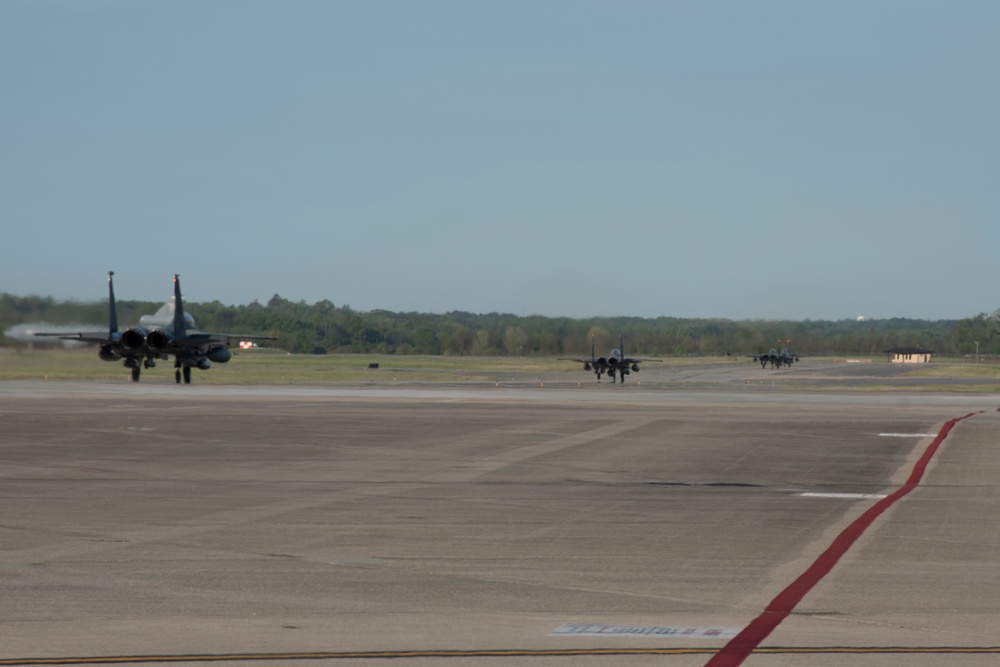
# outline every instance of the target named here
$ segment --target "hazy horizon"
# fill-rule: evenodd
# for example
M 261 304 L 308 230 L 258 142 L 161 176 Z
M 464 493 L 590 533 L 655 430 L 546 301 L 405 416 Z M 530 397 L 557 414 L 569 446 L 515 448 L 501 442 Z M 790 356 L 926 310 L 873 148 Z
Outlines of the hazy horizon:
M 510 315 L 518 317 L 541 317 L 553 319 L 565 318 L 576 320 L 633 318 L 642 319 L 654 319 L 662 317 L 684 319 L 726 320 L 738 322 L 751 321 L 811 322 L 850 320 L 855 321 L 872 321 L 902 319 L 933 322 L 952 321 L 976 317 L 982 314 L 990 315 L 985 311 L 955 318 L 929 318 L 896 316 L 878 317 L 855 316 L 832 319 L 808 318 L 734 318 L 722 316 L 707 316 L 687 317 L 670 314 L 647 316 L 624 314 L 616 314 L 585 316 L 549 315 L 538 313 L 516 313 L 508 311 L 480 311 L 457 309 L 446 311 L 420 311 L 404 310 L 400 311 L 377 307 L 368 309 L 357 308 L 348 302 L 338 303 L 331 299 L 320 299 L 313 301 L 294 299 L 286 299 L 291 302 L 303 302 L 310 306 L 325 300 L 332 302 L 338 308 L 347 307 L 356 312 L 374 312 L 383 311 L 397 314 L 446 315 L 452 312 L 466 312 L 478 316 L 491 314 Z M 31 294 L 25 295 L 15 295 L 8 292 L 1 292 L 20 298 L 35 298 L 52 299 L 57 303 L 65 302 L 87 305 L 107 305 L 107 298 L 97 299 L 58 298 L 50 295 Z M 256 301 L 259 305 L 266 306 L 275 295 L 285 299 L 283 295 L 275 294 L 266 299 L 253 299 L 244 303 L 228 303 L 217 300 L 227 307 L 236 307 L 247 306 Z M 182 294 L 186 311 L 189 304 L 211 303 L 218 299 L 189 299 L 186 294 Z M 145 303 L 162 303 L 155 299 L 127 298 L 119 297 L 116 289 L 116 302 L 129 301 Z M 76 330 L 79 325 L 52 325 L 55 329 L 65 328 Z M 164 302 L 161 309 L 170 305 L 172 297 Z M 40 323 L 33 322 L 16 325 L 21 326 Z

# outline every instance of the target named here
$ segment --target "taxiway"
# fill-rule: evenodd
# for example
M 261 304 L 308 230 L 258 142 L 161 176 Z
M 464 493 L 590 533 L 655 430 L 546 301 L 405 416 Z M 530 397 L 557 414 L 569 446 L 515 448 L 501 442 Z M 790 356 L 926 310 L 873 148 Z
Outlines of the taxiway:
M 64 657 L 81 664 L 96 656 L 142 659 L 203 655 L 239 665 L 252 659 L 275 664 L 308 657 L 337 664 L 434 664 L 449 655 L 448 664 L 622 664 L 624 651 L 628 664 L 704 665 L 808 568 L 865 511 L 902 486 L 946 421 L 968 414 L 942 442 L 918 487 L 876 519 L 745 662 L 749 665 L 933 665 L 988 665 L 999 658 L 1000 530 L 995 514 L 1000 498 L 999 399 L 989 396 L 656 389 L 651 384 L 600 389 L 479 387 L 188 387 L 11 382 L 0 385 L 0 546 L 0 660 Z

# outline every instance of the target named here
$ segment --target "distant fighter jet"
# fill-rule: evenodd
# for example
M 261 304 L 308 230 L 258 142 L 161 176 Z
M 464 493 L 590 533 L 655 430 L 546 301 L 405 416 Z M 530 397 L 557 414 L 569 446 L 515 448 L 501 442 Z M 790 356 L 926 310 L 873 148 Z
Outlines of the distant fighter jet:
M 763 370 L 769 361 L 772 368 L 781 368 L 782 365 L 791 366 L 793 362 L 799 360 L 799 355 L 791 352 L 786 348 L 781 348 L 780 351 L 776 348 L 771 348 L 769 352 L 745 355 L 753 358 L 755 362 L 760 362 Z
M 138 382 L 141 368 L 154 368 L 157 359 L 167 360 L 173 355 L 176 383 L 191 384 L 191 367 L 207 370 L 212 362 L 225 363 L 233 357 L 229 348 L 232 338 L 274 340 L 274 337 L 204 332 L 195 329 L 194 319 L 184 312 L 178 274 L 174 275 L 174 299 L 156 314 L 142 316 L 138 325 L 119 333 L 111 277 L 114 273 L 109 271 L 109 331 L 107 335 L 99 333 L 54 334 L 39 333 L 35 336 L 57 336 L 63 339 L 100 343 L 99 357 L 108 361 L 123 360 L 123 364 L 130 369 L 132 382 Z
M 590 359 L 580 358 L 560 358 L 560 360 L 569 360 L 584 364 L 583 370 L 592 371 L 596 374 L 598 383 L 605 372 L 615 383 L 616 373 L 621 379 L 622 384 L 625 380 L 625 376 L 631 373 L 640 371 L 639 364 L 647 360 L 626 357 L 623 352 L 623 336 L 620 336 L 619 348 L 613 349 L 607 357 L 595 357 L 595 341 L 592 337 L 592 355 Z M 651 359 L 647 361 L 661 361 L 658 359 Z

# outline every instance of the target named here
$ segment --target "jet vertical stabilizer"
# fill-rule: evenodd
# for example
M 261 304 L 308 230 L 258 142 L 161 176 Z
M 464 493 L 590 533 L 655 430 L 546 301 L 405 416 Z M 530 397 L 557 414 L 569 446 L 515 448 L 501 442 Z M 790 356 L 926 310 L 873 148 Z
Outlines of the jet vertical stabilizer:
M 183 339 L 187 337 L 187 327 L 179 282 L 179 274 L 174 274 L 173 280 L 174 284 L 174 302 L 173 325 L 173 336 L 178 339 Z
M 109 339 L 113 338 L 118 333 L 118 324 L 116 304 L 113 287 L 113 279 L 114 271 L 108 271 L 109 297 Z

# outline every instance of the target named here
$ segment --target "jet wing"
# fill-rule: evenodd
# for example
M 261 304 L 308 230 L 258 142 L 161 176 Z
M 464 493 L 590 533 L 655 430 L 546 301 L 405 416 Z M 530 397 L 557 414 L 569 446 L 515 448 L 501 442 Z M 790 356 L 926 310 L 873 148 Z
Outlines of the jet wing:
M 207 345 L 219 345 L 230 346 L 232 339 L 249 340 L 276 340 L 275 337 L 255 335 L 234 334 L 222 333 L 193 333 L 183 338 L 176 338 L 171 341 L 172 344 L 181 347 L 201 347 Z
M 81 332 L 69 333 L 63 332 L 59 333 L 51 332 L 36 332 L 31 335 L 42 337 L 54 337 L 65 340 L 73 340 L 85 342 L 104 343 L 117 342 L 109 338 L 106 332 Z
M 225 345 L 229 341 L 226 337 L 213 334 L 194 334 L 181 338 L 175 338 L 170 341 L 171 345 L 179 347 L 200 347 L 213 344 L 220 345 Z

